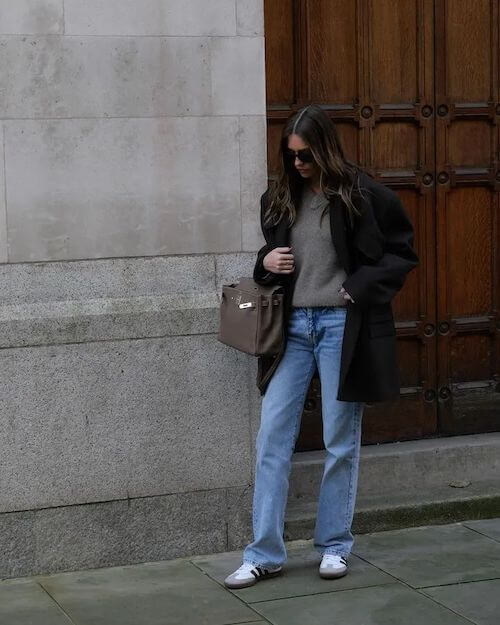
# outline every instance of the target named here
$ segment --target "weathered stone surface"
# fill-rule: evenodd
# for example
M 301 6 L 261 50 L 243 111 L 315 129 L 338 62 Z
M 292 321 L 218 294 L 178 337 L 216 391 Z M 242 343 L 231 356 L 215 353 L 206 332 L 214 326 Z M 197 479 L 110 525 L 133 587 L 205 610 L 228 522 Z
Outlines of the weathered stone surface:
M 197 253 L 233 251 L 241 249 L 241 219 L 239 203 L 238 119 L 230 117 L 188 118 L 33 121 L 6 122 L 7 180 L 9 191 L 8 212 L 11 261 L 51 260 L 119 256 Z M 213 146 L 217 146 L 217 158 L 212 160 Z
M 0 266 L 0 289 L 2 305 L 39 304 L 72 300 L 82 300 L 91 304 L 91 300 L 103 299 L 136 298 L 165 295 L 192 297 L 213 292 L 215 265 L 214 255 L 194 255 L 192 256 L 169 256 L 84 260 L 69 262 L 25 263 L 4 265 Z
M 250 275 L 259 241 L 258 200 L 266 182 L 263 8 L 261 0 L 87 0 L 0 0 L 0 381 L 0 554 L 0 576 L 155 559 L 222 549 L 245 536 L 248 508 L 237 510 L 246 500 L 253 470 L 253 426 L 257 418 L 256 359 L 218 343 L 218 288 L 232 274 Z M 214 254 L 223 255 L 216 271 Z
M 188 561 L 182 560 L 173 562 L 149 563 L 132 567 L 116 567 L 106 570 L 64 574 L 42 578 L 41 583 L 78 625 L 206 625 L 217 625 L 255 622 L 256 616 L 255 612 Z
M 249 410 L 248 396 L 254 393 L 254 381 L 249 372 L 252 357 L 220 344 L 213 334 L 134 341 L 104 341 L 96 343 L 0 350 L 0 415 L 0 438 L 3 442 L 0 460 L 0 511 L 9 511 L 236 486 L 250 482 Z
M 428 526 L 366 534 L 357 537 L 353 552 L 406 584 L 415 588 L 491 579 L 498 576 L 500 569 L 500 544 L 458 523 L 453 525 Z
M 449 487 L 450 482 L 460 480 L 476 482 L 487 479 L 495 480 L 500 472 L 500 433 L 492 432 L 485 434 L 467 435 L 391 443 L 363 446 L 361 452 L 358 488 L 358 496 L 391 495 L 395 493 L 415 493 L 430 492 L 437 487 L 448 489 L 458 495 L 460 491 L 466 496 L 466 489 Z M 321 451 L 294 454 L 289 493 L 292 499 L 309 499 L 316 496 L 323 470 L 325 452 Z
M 442 605 L 465 617 L 472 623 L 476 622 L 482 625 L 496 625 L 498 618 L 498 609 L 499 603 L 498 599 L 500 591 L 500 578 L 482 581 L 471 583 L 466 583 L 454 584 L 423 589 L 422 592 L 430 597 Z
M 265 79 L 264 56 L 264 37 L 221 37 L 210 39 L 213 114 L 218 115 L 265 115 Z
M 230 284 L 236 282 L 241 277 L 252 277 L 255 260 L 255 253 L 239 253 L 237 254 L 221 254 L 214 256 L 216 267 L 216 287 L 218 298 L 220 299 L 223 284 Z
M 265 116 L 240 117 L 240 161 L 242 232 L 242 249 L 250 251 L 258 250 L 265 242 L 260 225 L 260 197 L 267 187 L 268 182 L 267 171 L 267 151 L 266 120 Z
M 177 37 L 170 38 L 152 37 L 97 37 L 11 36 L 0 38 L 0 53 L 2 57 L 2 89 L 0 93 L 0 117 L 18 118 L 105 117 L 146 117 L 170 115 L 203 115 L 211 113 L 209 38 Z M 81 142 L 89 141 L 88 129 L 82 128 L 78 137 L 66 144 L 66 150 L 78 150 Z M 61 147 L 61 156 L 68 156 Z M 94 149 L 99 153 L 99 147 L 97 142 Z
M 421 594 L 414 593 L 406 586 L 400 583 L 393 583 L 362 588 L 347 589 L 339 592 L 333 583 L 331 592 L 264 602 L 252 606 L 273 625 L 301 625 L 307 621 L 316 625 L 329 625 L 333 623 L 345 623 L 351 625 L 384 625 L 388 624 L 387 614 L 391 614 L 391 620 L 396 623 L 412 623 L 412 625 L 467 625 L 467 621 Z M 349 583 L 349 574 L 345 578 L 345 584 Z
M 231 550 L 236 549 L 241 549 L 253 539 L 252 515 L 253 483 L 249 483 L 246 487 L 235 487 L 227 489 L 227 505 L 228 515 L 227 522 L 228 542 L 227 549 Z
M 217 332 L 219 327 L 219 302 L 213 292 L 193 295 L 174 295 L 159 297 L 142 297 L 87 300 L 76 300 L 43 304 L 0 306 L 0 348 L 72 343 L 121 339 L 138 339 L 165 336 L 206 334 Z
M 226 533 L 226 494 L 224 489 L 210 490 L 83 505 L 66 506 L 29 512 L 0 514 L 0 578 L 94 567 L 169 559 L 181 556 L 225 550 L 227 544 Z
M 225 520 L 225 494 L 223 488 L 211 491 L 202 491 L 87 505 L 66 507 L 36 512 L 37 546 L 37 563 L 40 570 L 62 570 L 138 562 L 170 559 L 198 552 L 223 549 L 226 541 Z M 60 549 L 54 550 L 55 544 L 60 545 Z M 74 528 L 80 528 L 78 535 Z
M 260 0 L 236 0 L 237 24 L 237 34 L 245 36 L 264 36 L 264 11 L 263 2 Z
M 5 169 L 4 152 L 3 129 L 3 124 L 0 122 L 0 263 L 6 263 L 8 259 L 7 234 L 7 220 L 5 198 L 5 180 L 4 173 Z
M 27 625 L 35 623 L 39 625 L 72 625 L 72 622 L 39 584 L 32 580 L 15 580 L 0 582 L 0 623 L 7 625 Z
M 0 34 L 59 34 L 63 32 L 63 0 L 0 0 Z
M 135 0 L 65 0 L 65 11 L 66 33 L 77 35 L 87 34 L 100 35 L 168 35 L 173 36 L 226 35 L 236 35 L 235 0 L 143 0 L 139 3 Z M 243 18 L 246 22 L 251 19 L 251 15 Z
M 14 513 L 0 514 L 0 552 L 2 556 L 0 559 L 0 578 L 5 577 L 10 577 L 21 576 L 29 574 L 35 570 L 36 566 L 35 562 L 36 558 L 36 539 L 34 531 L 34 519 L 35 513 L 31 511 L 23 511 Z

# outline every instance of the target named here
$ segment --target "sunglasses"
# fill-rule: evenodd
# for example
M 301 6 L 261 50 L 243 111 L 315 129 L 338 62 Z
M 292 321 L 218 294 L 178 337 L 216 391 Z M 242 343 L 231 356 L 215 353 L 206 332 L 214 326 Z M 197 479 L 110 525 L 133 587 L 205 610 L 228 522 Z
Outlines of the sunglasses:
M 286 159 L 294 161 L 296 157 L 303 163 L 310 163 L 314 162 L 314 158 L 310 149 L 302 149 L 296 152 L 289 149 L 284 149 L 284 155 Z

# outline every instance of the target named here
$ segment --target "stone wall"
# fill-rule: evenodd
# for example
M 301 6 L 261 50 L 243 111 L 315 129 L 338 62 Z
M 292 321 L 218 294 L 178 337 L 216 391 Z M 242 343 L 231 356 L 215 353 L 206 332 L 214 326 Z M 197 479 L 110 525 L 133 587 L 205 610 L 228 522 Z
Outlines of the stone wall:
M 254 441 L 259 409 L 255 360 L 216 341 L 221 284 L 251 273 L 256 251 L 263 241 L 259 226 L 258 199 L 266 184 L 266 153 L 263 6 L 259 0 L 0 0 L 0 437 L 0 531 L 0 577 L 140 561 L 234 548 L 248 536 Z

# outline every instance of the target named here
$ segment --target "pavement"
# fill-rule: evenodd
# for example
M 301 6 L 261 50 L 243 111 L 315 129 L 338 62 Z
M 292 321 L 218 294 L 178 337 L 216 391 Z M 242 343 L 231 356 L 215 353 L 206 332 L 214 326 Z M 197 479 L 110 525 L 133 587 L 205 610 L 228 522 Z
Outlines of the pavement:
M 251 588 L 231 592 L 223 586 L 223 578 L 241 563 L 241 551 L 203 556 L 195 556 L 169 561 L 6 580 L 0 581 L 0 625 L 233 625 L 245 623 L 249 625 L 463 625 L 500 625 L 500 517 L 486 520 L 473 520 L 445 525 L 433 525 L 356 535 L 347 576 L 333 580 L 320 579 L 317 568 L 320 560 L 310 540 L 287 542 L 288 559 L 281 577 L 261 581 Z

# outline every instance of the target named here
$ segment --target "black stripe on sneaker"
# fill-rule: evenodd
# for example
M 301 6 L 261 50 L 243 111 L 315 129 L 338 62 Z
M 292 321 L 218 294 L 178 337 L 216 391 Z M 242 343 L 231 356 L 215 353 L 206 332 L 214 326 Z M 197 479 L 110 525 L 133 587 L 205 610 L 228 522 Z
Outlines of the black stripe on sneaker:
M 266 574 L 266 570 L 259 567 L 256 567 L 256 568 L 259 573 L 259 574 L 261 577 L 265 575 Z
M 255 568 L 250 571 L 253 576 L 257 579 L 260 577 L 260 572 L 256 572 L 260 569 L 257 569 Z

